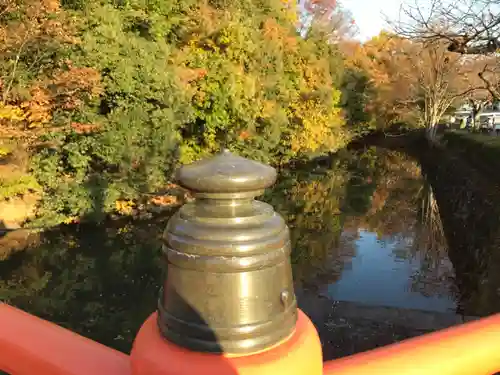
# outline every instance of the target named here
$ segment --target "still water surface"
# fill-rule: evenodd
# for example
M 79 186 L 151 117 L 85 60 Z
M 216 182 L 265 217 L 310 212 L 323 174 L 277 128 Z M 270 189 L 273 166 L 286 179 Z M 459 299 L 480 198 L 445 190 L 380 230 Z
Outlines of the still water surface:
M 404 244 L 395 240 L 382 241 L 377 238 L 377 234 L 366 230 L 358 231 L 359 239 L 355 241 L 356 252 L 350 264 L 349 269 L 344 269 L 338 282 L 326 285 L 324 294 L 336 300 L 344 301 L 361 302 L 366 304 L 444 312 L 455 312 L 456 304 L 454 296 L 453 267 L 447 257 L 443 257 L 439 266 L 439 272 L 448 275 L 445 279 L 437 277 L 429 281 L 439 285 L 441 289 L 439 293 L 426 291 L 426 286 L 415 279 L 423 272 L 427 272 L 426 268 L 423 251 L 412 253 L 413 236 L 406 238 Z
M 371 147 L 363 152 L 342 154 L 328 161 L 327 166 L 312 165 L 280 172 L 280 180 L 263 198 L 285 217 L 291 229 L 293 248 L 292 257 L 296 287 L 308 293 L 325 296 L 335 300 L 361 302 L 367 304 L 436 311 L 454 311 L 457 307 L 458 294 L 453 267 L 447 255 L 447 247 L 437 206 L 430 187 L 423 177 L 417 162 L 401 154 Z M 0 264 L 0 297 L 7 302 L 120 350 L 129 351 L 135 333 L 145 319 L 155 308 L 162 270 L 160 251 L 160 237 L 168 217 L 139 222 L 116 222 L 98 226 L 84 225 L 61 228 L 45 233 L 37 246 L 12 255 Z

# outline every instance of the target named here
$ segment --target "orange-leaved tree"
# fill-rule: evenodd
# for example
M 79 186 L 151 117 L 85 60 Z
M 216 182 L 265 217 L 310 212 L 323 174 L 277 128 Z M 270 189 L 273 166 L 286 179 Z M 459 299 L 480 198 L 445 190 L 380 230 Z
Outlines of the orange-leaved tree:
M 394 37 L 387 33 L 382 33 L 363 44 L 351 44 L 346 57 L 348 67 L 367 76 L 371 88 L 367 102 L 364 109 L 370 116 L 373 125 L 378 129 L 385 129 L 397 123 L 415 123 L 416 111 L 407 104 L 414 98 L 411 90 L 413 78 L 408 74 L 409 70 L 408 62 L 403 51 L 407 48 L 405 40 Z
M 367 110 L 373 113 L 380 128 L 397 122 L 409 122 L 426 128 L 428 137 L 433 141 L 436 135 L 437 126 L 446 112 L 456 102 L 476 91 L 484 89 L 474 73 L 477 68 L 476 63 L 458 54 L 449 52 L 445 43 L 438 41 L 431 43 L 424 43 L 404 38 L 384 32 L 363 45 L 359 45 L 348 61 L 352 66 L 367 72 L 371 82 L 375 89 Z
M 0 123 L 4 131 L 35 128 L 49 124 L 55 111 L 72 110 L 79 106 L 84 98 L 97 96 L 100 92 L 100 75 L 96 70 L 86 67 L 76 67 L 66 57 L 69 51 L 80 43 L 77 37 L 77 21 L 63 10 L 58 0 L 29 0 L 25 1 L 5 0 L 0 5 Z

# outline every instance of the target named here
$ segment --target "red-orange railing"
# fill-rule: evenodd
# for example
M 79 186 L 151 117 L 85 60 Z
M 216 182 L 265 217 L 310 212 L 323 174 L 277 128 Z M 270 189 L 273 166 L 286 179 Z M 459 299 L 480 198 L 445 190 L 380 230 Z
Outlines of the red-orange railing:
M 83 337 L 71 331 L 12 307 L 5 304 L 0 304 L 0 369 L 12 375 L 131 375 L 129 360 L 127 355 Z
M 492 375 L 500 371 L 500 313 L 496 315 L 450 328 L 403 341 L 402 342 L 337 360 L 325 363 L 324 374 L 333 375 L 361 374 L 366 375 L 382 374 L 417 375 Z
M 363 353 L 324 363 L 323 375 L 371 374 L 428 375 L 491 375 L 500 371 L 500 313 L 493 316 Z M 0 304 L 0 369 L 12 375 L 129 375 L 138 373 L 131 368 L 141 368 L 132 364 L 129 356 L 85 338 L 51 323 L 4 304 Z M 220 375 L 245 373 L 234 367 Z M 149 370 L 148 375 L 158 375 L 162 372 Z M 295 374 L 292 369 L 286 375 Z M 317 375 L 311 373 L 303 375 Z

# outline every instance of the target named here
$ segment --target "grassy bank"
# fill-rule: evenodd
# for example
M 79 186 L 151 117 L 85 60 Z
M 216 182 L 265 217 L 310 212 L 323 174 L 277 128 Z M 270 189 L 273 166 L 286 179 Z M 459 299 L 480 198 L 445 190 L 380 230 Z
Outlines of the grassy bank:
M 470 164 L 484 175 L 492 182 L 496 183 L 500 183 L 500 137 L 483 134 L 463 132 L 446 132 L 443 139 L 448 150 L 466 159 Z

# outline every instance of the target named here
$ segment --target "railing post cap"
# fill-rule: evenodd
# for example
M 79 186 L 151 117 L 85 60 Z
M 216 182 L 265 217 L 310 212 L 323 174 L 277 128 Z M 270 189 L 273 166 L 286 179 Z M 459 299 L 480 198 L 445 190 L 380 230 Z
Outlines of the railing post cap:
M 226 148 L 216 155 L 210 158 L 198 161 L 189 165 L 182 166 L 178 171 L 176 177 L 179 184 L 185 188 L 194 192 L 209 193 L 239 193 L 264 190 L 275 183 L 277 177 L 277 173 L 275 169 L 269 166 L 234 154 L 228 150 Z

